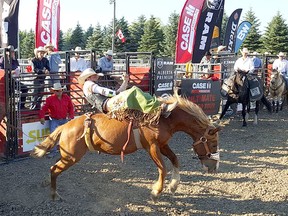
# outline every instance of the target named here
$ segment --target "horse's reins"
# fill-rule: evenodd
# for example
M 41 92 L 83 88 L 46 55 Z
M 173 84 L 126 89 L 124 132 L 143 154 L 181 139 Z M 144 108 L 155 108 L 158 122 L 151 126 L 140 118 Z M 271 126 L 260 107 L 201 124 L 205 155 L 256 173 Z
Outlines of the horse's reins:
M 271 88 L 271 90 L 275 92 L 282 86 L 284 82 L 282 78 L 281 81 L 282 81 L 280 85 L 275 88 L 272 88 L 270 84 L 269 88 Z
M 199 138 L 199 140 L 193 143 L 192 146 L 199 159 L 212 159 L 218 161 L 219 159 L 219 152 L 213 153 L 212 154 L 207 143 L 208 139 L 206 138 L 208 135 L 210 128 L 211 127 L 208 127 L 205 132 L 203 136 Z M 199 155 L 196 153 L 195 146 L 202 144 L 203 144 L 206 151 L 206 154 L 204 155 Z

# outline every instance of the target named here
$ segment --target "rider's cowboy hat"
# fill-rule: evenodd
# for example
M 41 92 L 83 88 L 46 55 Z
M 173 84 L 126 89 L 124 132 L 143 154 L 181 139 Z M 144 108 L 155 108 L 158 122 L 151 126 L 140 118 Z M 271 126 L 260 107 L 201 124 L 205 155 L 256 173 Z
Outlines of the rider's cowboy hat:
M 53 44 L 50 42 L 46 44 L 44 48 L 46 48 L 44 49 L 50 48 L 54 49 L 55 48 Z
M 243 48 L 241 52 L 243 55 L 244 53 L 248 54 L 249 52 L 248 48 Z
M 284 57 L 286 55 L 282 52 L 279 52 L 278 57 Z
M 46 51 L 44 47 L 43 46 L 39 46 L 39 47 L 34 49 L 34 53 L 37 57 L 38 52 L 41 52 L 46 53 Z
M 55 91 L 59 90 L 63 90 L 65 88 L 61 86 L 61 83 L 55 83 L 54 82 L 53 87 L 50 88 Z
M 112 56 L 113 56 L 113 54 L 112 50 L 109 50 L 103 54 L 107 55 Z
M 86 79 L 90 77 L 91 76 L 96 75 L 100 76 L 104 76 L 104 74 L 102 73 L 96 73 L 92 68 L 88 68 L 84 70 L 78 78 L 79 85 L 80 84 L 84 85 L 83 84 L 85 83 Z
M 77 56 L 81 55 L 76 51 L 81 51 L 83 49 L 79 46 L 77 46 L 74 51 L 75 51 L 75 55 Z
M 227 47 L 223 45 L 221 45 L 217 48 L 217 52 L 219 52 L 225 49 Z

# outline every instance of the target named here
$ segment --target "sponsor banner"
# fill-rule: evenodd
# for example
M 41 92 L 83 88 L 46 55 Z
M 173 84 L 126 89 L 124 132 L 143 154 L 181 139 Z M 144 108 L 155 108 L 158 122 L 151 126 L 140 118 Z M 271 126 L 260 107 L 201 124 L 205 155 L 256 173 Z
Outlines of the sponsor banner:
M 229 78 L 227 77 L 231 77 L 229 76 L 234 73 L 234 66 L 237 59 L 237 56 L 221 56 L 220 60 L 222 73 L 222 78 L 223 80 Z
M 6 47 L 9 45 L 13 45 L 15 49 L 18 48 L 18 20 L 19 8 L 20 0 L 1 0 L 0 3 L 1 28 L 1 32 L 0 43 L 1 47 Z
M 243 9 L 236 9 L 230 16 L 228 21 L 227 24 L 225 36 L 224 43 L 225 47 L 226 46 L 227 51 L 232 52 L 230 53 L 234 52 L 235 48 L 235 43 L 237 31 L 237 27 L 239 22 L 242 10 Z
M 28 123 L 22 124 L 23 136 L 23 152 L 31 151 L 34 147 L 42 142 L 50 133 L 49 125 L 49 121 L 45 121 L 45 124 L 43 125 L 39 122 Z
M 192 63 L 200 63 L 200 62 L 202 58 L 205 54 L 205 52 L 209 51 L 211 43 L 214 28 L 219 14 L 223 8 L 224 4 L 224 0 L 206 0 L 205 4 L 204 4 L 198 24 L 197 30 L 196 32 L 195 43 L 192 55 Z
M 200 106 L 207 115 L 213 115 L 218 114 L 219 109 L 221 100 L 220 89 L 221 88 L 220 81 L 205 80 L 197 79 L 182 79 L 181 84 L 181 95 L 183 95 L 189 99 L 191 101 Z
M 235 43 L 235 48 L 234 52 L 237 53 L 242 44 L 247 36 L 251 28 L 252 24 L 248 21 L 244 21 L 240 23 L 237 30 L 236 42 Z
M 154 91 L 156 96 L 166 96 L 164 95 L 169 94 L 173 95 L 173 92 L 175 75 L 174 70 L 175 72 L 174 63 L 172 59 L 167 57 L 162 57 L 164 58 L 157 58 L 155 62 L 155 73 L 154 77 L 155 91 Z
M 221 45 L 220 40 L 220 36 L 222 24 L 223 15 L 224 11 L 225 0 L 223 0 L 222 7 L 220 8 L 220 12 L 219 12 L 213 32 L 211 43 L 210 49 L 216 48 Z
M 43 46 L 43 48 L 46 44 L 51 42 L 54 46 L 56 52 L 58 49 L 58 45 L 60 29 L 60 0 L 52 0 L 48 1 L 38 0 L 36 19 L 35 43 L 35 47 Z
M 192 60 L 192 55 L 193 49 L 195 42 L 195 36 L 198 23 L 201 13 L 202 8 L 205 0 L 187 0 L 182 10 L 179 21 L 177 34 L 176 49 L 175 59 L 175 63 L 186 63 Z

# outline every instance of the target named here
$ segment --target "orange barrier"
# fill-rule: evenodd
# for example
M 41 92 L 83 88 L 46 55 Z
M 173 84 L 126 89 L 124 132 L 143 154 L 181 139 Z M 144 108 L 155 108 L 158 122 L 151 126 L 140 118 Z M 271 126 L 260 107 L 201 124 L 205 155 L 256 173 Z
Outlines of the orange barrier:
M 142 90 L 145 91 L 149 91 L 149 77 L 150 67 L 130 67 L 129 70 L 129 74 L 130 84 L 138 87 Z
M 2 156 L 3 155 L 5 150 L 6 136 L 6 124 L 3 123 L 3 120 L 5 112 L 5 71 L 1 69 L 0 70 L 0 156 Z

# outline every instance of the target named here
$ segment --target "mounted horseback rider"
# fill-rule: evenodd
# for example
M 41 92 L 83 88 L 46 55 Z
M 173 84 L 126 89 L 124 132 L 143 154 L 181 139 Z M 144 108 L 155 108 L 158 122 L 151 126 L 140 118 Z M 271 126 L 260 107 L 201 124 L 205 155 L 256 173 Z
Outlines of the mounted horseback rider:
M 286 85 L 286 89 L 288 86 L 288 62 L 285 58 L 285 54 L 283 52 L 279 52 L 278 56 L 278 60 L 277 58 L 273 63 L 273 70 L 277 70 L 277 71 L 281 72 L 282 75 Z
M 113 118 L 117 118 L 118 120 L 131 119 L 131 115 L 133 116 L 132 119 L 136 121 L 141 124 L 148 124 L 154 121 L 158 122 L 160 114 L 167 118 L 172 110 L 177 106 L 177 103 L 169 104 L 165 103 L 165 100 L 162 104 L 156 97 L 142 91 L 142 90 L 135 86 L 127 90 L 126 89 L 128 85 L 129 77 L 127 74 L 123 75 L 123 82 L 120 87 L 116 91 L 105 87 L 100 86 L 97 82 L 100 76 L 104 75 L 101 73 L 96 73 L 93 69 L 89 68 L 82 72 L 78 79 L 79 83 L 83 85 L 83 91 L 86 98 L 89 103 L 99 111 L 107 114 Z

